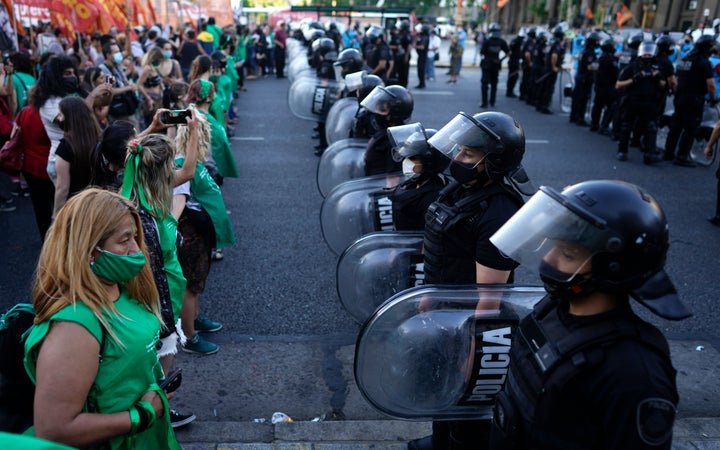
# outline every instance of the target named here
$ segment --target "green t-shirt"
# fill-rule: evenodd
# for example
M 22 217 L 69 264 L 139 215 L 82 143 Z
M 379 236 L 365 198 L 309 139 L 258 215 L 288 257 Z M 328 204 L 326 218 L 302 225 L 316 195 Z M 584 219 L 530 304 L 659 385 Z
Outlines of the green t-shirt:
M 159 341 L 160 320 L 135 300 L 129 298 L 124 290 L 114 304 L 119 314 L 107 311 L 103 314 L 111 330 L 103 330 L 99 320 L 85 304 L 79 301 L 62 309 L 48 320 L 33 326 L 25 344 L 25 369 L 35 383 L 37 357 L 43 341 L 54 321 L 69 321 L 82 325 L 102 346 L 102 357 L 94 383 L 88 396 L 86 407 L 93 405 L 90 409 L 102 413 L 113 413 L 126 411 L 149 390 L 157 387 L 157 380 L 162 379 L 162 369 L 158 361 L 156 346 Z M 170 423 L 167 401 L 165 399 L 165 417 L 156 420 L 153 426 L 141 433 L 131 436 L 124 435 L 111 438 L 107 443 L 111 449 L 152 449 L 165 448 L 180 449 Z M 110 331 L 116 335 L 117 341 L 111 336 Z
M 201 112 L 207 119 L 210 126 L 211 134 L 211 149 L 212 157 L 216 164 L 218 172 L 225 178 L 237 178 L 239 175 L 230 144 L 224 127 L 217 121 L 215 117 L 208 113 L 201 110 Z

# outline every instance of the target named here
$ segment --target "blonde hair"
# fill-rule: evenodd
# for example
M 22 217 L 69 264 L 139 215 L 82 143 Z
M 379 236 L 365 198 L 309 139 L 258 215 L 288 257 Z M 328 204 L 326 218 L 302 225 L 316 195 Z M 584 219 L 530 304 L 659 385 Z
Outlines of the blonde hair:
M 118 313 L 114 305 L 115 298 L 110 298 L 103 282 L 91 270 L 90 262 L 93 250 L 104 243 L 116 230 L 117 226 L 125 216 L 130 215 L 137 233 L 134 238 L 148 261 L 148 251 L 143 238 L 143 230 L 139 214 L 130 202 L 118 194 L 95 188 L 88 188 L 71 198 L 60 211 L 48 233 L 42 248 L 32 288 L 33 302 L 36 315 L 35 323 L 44 322 L 66 306 L 82 302 L 90 309 L 113 338 L 117 340 L 103 315 L 103 310 Z M 156 287 L 149 263 L 146 263 L 139 275 L 123 285 L 130 297 L 143 305 L 161 321 L 159 299 Z
M 209 122 L 204 114 L 195 109 L 194 112 L 198 121 L 198 162 L 206 162 L 210 157 L 212 152 L 211 145 L 211 131 Z M 190 136 L 191 134 L 187 126 L 179 126 L 177 130 L 176 144 L 178 153 L 184 155 L 186 154 L 185 149 L 189 144 Z
M 132 192 L 130 197 L 136 206 L 140 208 L 140 201 L 138 190 L 142 191 L 150 208 L 148 212 L 156 218 L 163 218 L 171 212 L 174 181 L 174 169 L 175 147 L 173 143 L 165 134 L 150 134 L 131 140 L 128 144 L 126 162 L 126 176 L 128 164 L 133 164 L 136 155 L 141 158 L 135 176 Z
M 143 57 L 141 65 L 144 67 L 151 66 L 153 62 L 161 62 L 164 57 L 161 49 L 156 46 L 152 46 L 148 51 Z

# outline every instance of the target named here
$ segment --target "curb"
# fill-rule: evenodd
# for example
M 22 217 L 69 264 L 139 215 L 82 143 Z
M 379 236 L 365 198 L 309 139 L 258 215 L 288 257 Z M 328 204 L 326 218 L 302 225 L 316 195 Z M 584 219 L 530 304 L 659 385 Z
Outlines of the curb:
M 190 426 L 176 430 L 177 437 L 184 450 L 365 450 L 372 449 L 405 450 L 410 440 L 429 435 L 431 431 L 431 422 L 414 422 L 395 420 L 361 421 L 291 422 L 278 424 L 246 422 L 193 422 Z M 672 448 L 677 450 L 694 449 L 720 449 L 720 418 L 683 418 L 675 422 Z

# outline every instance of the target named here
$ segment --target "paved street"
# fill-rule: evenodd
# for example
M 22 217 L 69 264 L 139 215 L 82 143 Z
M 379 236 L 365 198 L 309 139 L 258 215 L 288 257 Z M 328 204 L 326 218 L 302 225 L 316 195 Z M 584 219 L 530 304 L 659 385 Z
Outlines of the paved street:
M 312 122 L 296 119 L 287 109 L 288 80 L 271 77 L 248 82 L 237 103 L 239 120 L 232 143 L 241 178 L 226 180 L 223 191 L 239 243 L 225 251 L 225 259 L 213 265 L 207 289 L 200 297 L 200 307 L 209 318 L 223 322 L 224 330 L 207 337 L 221 346 L 219 354 L 203 357 L 180 354 L 175 365 L 183 368 L 184 382 L 173 403 L 179 410 L 195 412 L 199 421 L 178 433 L 183 442 L 268 442 L 273 439 L 267 424 L 251 425 L 252 419 L 267 419 L 278 410 L 303 423 L 312 419 L 366 421 L 385 419 L 364 401 L 353 381 L 353 348 L 359 328 L 338 302 L 335 283 L 336 256 L 325 245 L 319 227 L 319 213 L 322 199 L 317 189 L 315 177 L 318 158 L 313 155 Z M 716 272 L 720 250 L 720 230 L 704 220 L 715 212 L 715 167 L 687 169 L 665 163 L 654 166 L 643 165 L 641 152 L 632 149 L 629 162 L 618 163 L 614 141 L 568 123 L 566 114 L 540 115 L 522 102 L 504 97 L 504 71 L 495 108 L 514 116 L 525 128 L 527 143 L 525 166 L 535 184 L 558 188 L 587 179 L 619 179 L 637 183 L 653 193 L 664 208 L 670 225 L 671 247 L 666 266 L 681 295 L 695 316 L 678 324 L 639 312 L 665 332 L 671 343 L 681 393 L 680 418 L 720 418 L 720 392 L 717 385 L 720 364 Z M 29 199 L 16 198 L 17 212 L 0 213 L 0 309 L 19 301 L 30 301 L 29 289 L 40 246 Z M 445 69 L 437 68 L 437 80 L 421 91 L 413 90 L 415 109 L 412 119 L 432 128 L 440 128 L 459 111 L 478 113 L 480 69 L 465 67 L 456 85 L 446 84 Z M 424 434 L 428 429 L 426 424 L 410 424 L 393 435 L 399 441 Z M 688 438 L 714 436 L 701 426 L 687 430 Z M 297 436 L 314 437 L 311 427 L 302 434 L 286 435 L 288 441 L 304 441 Z M 537 283 L 521 269 L 518 274 L 518 282 Z M 412 66 L 409 86 L 417 85 L 417 77 Z

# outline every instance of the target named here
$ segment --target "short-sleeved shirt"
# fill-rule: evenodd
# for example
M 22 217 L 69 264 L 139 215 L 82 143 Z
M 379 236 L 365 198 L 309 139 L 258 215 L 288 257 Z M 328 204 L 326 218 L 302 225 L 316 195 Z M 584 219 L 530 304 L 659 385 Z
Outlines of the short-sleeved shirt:
M 59 144 L 56 152 L 56 156 L 61 158 L 70 164 L 70 184 L 68 194 L 68 198 L 79 192 L 89 186 L 91 181 L 91 174 L 87 166 L 75 162 L 75 152 L 68 142 L 63 137 Z

